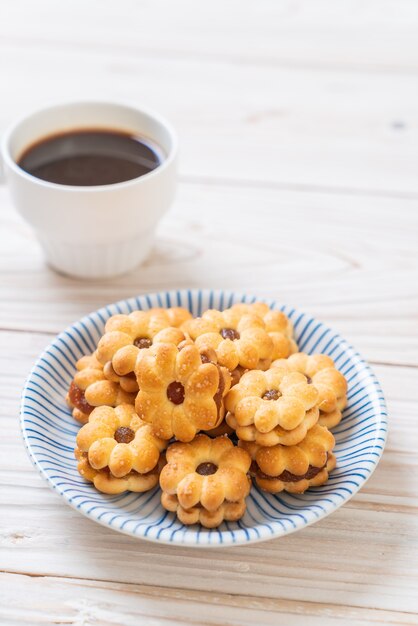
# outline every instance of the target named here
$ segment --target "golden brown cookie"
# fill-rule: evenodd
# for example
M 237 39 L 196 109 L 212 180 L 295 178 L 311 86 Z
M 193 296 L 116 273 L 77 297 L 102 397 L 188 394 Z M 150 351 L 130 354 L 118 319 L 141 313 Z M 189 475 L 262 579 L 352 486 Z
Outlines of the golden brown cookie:
M 115 407 L 121 404 L 134 404 L 136 393 L 130 393 L 122 389 L 120 383 L 107 380 L 99 380 L 91 384 L 85 389 L 84 394 L 86 400 L 89 405 L 94 407 L 105 406 Z
M 88 454 L 77 448 L 74 450 L 75 456 L 78 461 L 77 468 L 81 476 L 86 480 L 93 483 L 98 490 L 104 493 L 113 495 L 122 493 L 126 491 L 139 492 L 145 492 L 155 487 L 158 483 L 160 472 L 165 462 L 163 454 L 156 467 L 146 474 L 141 474 L 133 470 L 126 475 L 120 478 L 114 477 L 108 469 L 96 470 L 92 468 L 88 460 Z
M 233 430 L 226 422 L 224 418 L 215 428 L 208 430 L 202 431 L 212 438 L 224 435 L 230 435 L 235 434 Z M 199 349 L 202 363 L 213 363 L 217 364 L 218 361 L 216 353 L 213 349 L 210 348 L 206 349 Z M 180 350 L 187 345 L 194 345 L 194 342 L 189 338 L 188 338 L 178 346 Z M 221 366 L 221 370 L 228 381 L 230 378 L 232 384 L 232 372 L 230 377 L 228 371 L 225 372 L 225 368 Z
M 185 524 L 201 523 L 205 527 L 212 528 L 218 526 L 224 521 L 236 521 L 245 513 L 245 500 L 250 490 L 250 481 L 247 474 L 251 463 L 250 455 L 244 450 L 237 447 L 225 436 L 212 439 L 200 433 L 191 443 L 172 443 L 166 451 L 167 463 L 160 474 L 160 485 L 163 492 L 161 499 L 163 507 L 176 513 L 180 521 Z
M 168 316 L 169 324 L 172 327 L 180 328 L 185 322 L 193 317 L 189 310 L 183 307 L 176 306 L 178 307 L 160 308 L 154 308 L 153 311 L 162 311 Z
M 319 419 L 318 423 L 329 428 L 335 427 L 341 420 L 342 416 L 342 412 L 347 403 L 347 383 L 342 373 L 336 369 L 333 361 L 329 356 L 322 354 L 309 355 L 304 353 L 295 353 L 287 359 L 280 359 L 273 362 L 272 367 L 277 367 L 288 372 L 299 372 L 306 376 L 307 380 L 318 390 L 318 396 L 317 405 L 319 409 Z
M 214 428 L 221 422 L 224 416 L 224 398 L 230 387 L 230 376 L 228 371 L 211 362 L 203 362 L 198 348 L 192 344 L 187 344 L 181 350 L 173 344 L 158 343 L 153 345 L 137 363 L 135 371 L 140 389 L 135 402 L 136 411 L 141 418 L 151 424 L 156 435 L 164 439 L 171 439 L 173 436 L 180 441 L 191 441 L 199 430 L 206 430 Z
M 319 414 L 316 404 L 318 397 L 318 391 L 313 385 L 309 385 L 306 377 L 297 372 L 285 373 L 279 368 L 271 368 L 266 371 L 255 370 L 249 371 L 242 376 L 239 383 L 231 389 L 225 400 L 225 405 L 229 413 L 226 418 L 227 423 L 235 430 L 239 439 L 246 441 L 253 441 L 265 446 L 271 446 L 281 443 L 285 445 L 295 445 L 304 438 L 308 430 L 317 422 Z
M 89 404 L 85 397 L 85 391 L 88 386 L 96 382 L 106 380 L 103 370 L 103 366 L 99 362 L 94 354 L 90 355 L 84 356 L 77 361 L 76 366 L 77 371 L 70 385 L 66 398 L 67 403 L 72 410 L 73 417 L 82 424 L 87 423 L 90 414 L 95 407 Z
M 66 398 L 67 403 L 72 410 L 73 417 L 82 424 L 87 424 L 90 414 L 96 406 L 107 404 L 114 406 L 123 403 L 133 403 L 138 389 L 135 374 L 119 377 L 111 371 L 111 366 L 109 362 L 105 367 L 97 360 L 95 352 L 78 360 L 76 367 L 77 371 L 70 385 Z
M 106 406 L 97 407 L 90 415 L 88 423 L 83 426 L 77 434 L 76 442 L 80 452 L 87 452 L 89 465 L 95 470 L 101 470 L 108 468 L 113 477 L 121 478 L 134 471 L 140 474 L 147 474 L 157 466 L 161 454 L 166 447 L 167 442 L 156 437 L 153 432 L 151 427 L 138 417 L 132 405 L 123 404 L 113 408 Z
M 246 508 L 246 504 L 245 499 L 235 502 L 224 502 L 214 511 L 209 511 L 205 509 L 200 505 L 195 506 L 188 509 L 183 508 L 180 504 L 177 496 L 168 494 L 164 492 L 161 495 L 161 504 L 167 510 L 176 514 L 179 520 L 186 525 L 190 525 L 199 523 L 206 528 L 213 528 L 217 527 L 224 521 L 238 521 L 244 515 Z
M 328 479 L 328 474 L 335 466 L 336 460 L 332 452 L 335 442 L 334 438 L 327 428 L 316 424 L 308 432 L 305 438 L 299 444 L 292 446 L 277 445 L 272 447 L 264 447 L 252 442 L 239 442 L 239 446 L 246 450 L 253 460 L 251 471 L 259 487 L 271 493 L 286 491 L 293 493 L 302 493 L 312 486 L 318 486 L 324 484 Z
M 170 309 L 151 309 L 147 311 L 135 311 L 127 315 L 113 315 L 106 323 L 105 332 L 98 345 L 97 352 L 97 358 L 104 366 L 110 361 L 116 375 L 121 376 L 127 375 L 134 371 L 136 360 L 142 351 L 155 343 L 161 342 L 178 344 L 185 339 L 185 334 L 177 327 L 191 317 L 190 313 L 184 309 L 178 307 Z
M 202 316 L 188 321 L 182 327 L 200 349 L 212 349 L 216 351 L 219 364 L 226 366 L 231 372 L 239 366 L 250 369 L 254 369 L 266 361 L 268 366 L 272 359 L 274 344 L 272 339 L 266 330 L 264 322 L 259 316 L 251 314 L 243 314 L 237 310 L 227 309 L 222 312 L 210 309 L 204 312 Z
M 126 375 L 120 376 L 114 370 L 112 362 L 109 361 L 104 365 L 103 370 L 106 380 L 113 382 L 118 383 L 123 391 L 136 394 L 139 389 L 137 382 L 135 373 L 133 371 Z
M 273 342 L 273 346 L 272 359 L 284 358 L 297 351 L 297 345 L 293 336 L 293 325 L 290 319 L 281 311 L 273 310 L 266 304 L 262 302 L 256 302 L 251 304 L 243 303 L 238 303 L 232 306 L 231 310 L 241 315 L 249 314 L 254 315 L 258 315 L 263 321 L 266 329 Z

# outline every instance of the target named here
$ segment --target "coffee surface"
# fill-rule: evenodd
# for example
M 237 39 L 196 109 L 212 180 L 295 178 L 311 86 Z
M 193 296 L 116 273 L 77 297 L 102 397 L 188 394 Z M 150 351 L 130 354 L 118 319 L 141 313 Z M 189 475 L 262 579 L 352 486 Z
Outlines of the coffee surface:
M 75 131 L 49 136 L 30 146 L 22 155 L 17 164 L 28 173 L 40 179 L 58 184 L 74 186 L 86 186 L 107 185 L 127 181 L 149 173 L 161 164 L 162 156 L 160 148 L 145 138 L 118 131 L 98 130 L 75 130 Z

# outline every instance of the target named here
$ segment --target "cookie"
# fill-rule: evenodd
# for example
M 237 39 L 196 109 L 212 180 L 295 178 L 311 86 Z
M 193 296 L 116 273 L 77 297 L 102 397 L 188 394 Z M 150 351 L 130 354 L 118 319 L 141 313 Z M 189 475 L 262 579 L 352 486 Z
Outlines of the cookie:
M 184 442 L 191 441 L 198 431 L 215 428 L 222 420 L 225 414 L 224 398 L 230 387 L 230 376 L 227 370 L 212 362 L 203 362 L 198 348 L 193 344 L 186 344 L 181 350 L 173 344 L 158 343 L 153 345 L 137 363 L 135 371 L 140 389 L 135 402 L 136 411 L 143 420 L 151 424 L 156 435 L 167 440 L 173 437 Z
M 123 390 L 120 384 L 106 379 L 94 382 L 87 387 L 84 392 L 85 399 L 89 405 L 93 407 L 104 406 L 115 407 L 122 404 L 134 404 L 136 393 L 130 393 Z
M 105 333 L 98 343 L 97 358 L 104 366 L 110 361 L 116 375 L 125 376 L 134 371 L 136 360 L 142 351 L 155 343 L 161 342 L 178 344 L 185 339 L 185 335 L 178 327 L 191 317 L 190 313 L 184 309 L 179 307 L 170 309 L 151 309 L 147 311 L 135 311 L 127 315 L 114 315 L 106 322 Z
M 173 327 L 180 328 L 185 322 L 193 317 L 189 310 L 188 310 L 183 307 L 176 306 L 178 307 L 158 308 L 154 308 L 153 311 L 161 311 L 165 313 L 168 317 L 169 325 Z
M 84 356 L 77 361 L 76 366 L 77 371 L 70 385 L 66 398 L 67 404 L 72 410 L 73 417 L 82 424 L 87 423 L 90 414 L 93 410 L 94 406 L 90 405 L 85 397 L 85 391 L 88 386 L 96 382 L 106 380 L 103 370 L 103 366 L 97 359 L 95 354 Z
M 286 445 L 295 445 L 304 438 L 307 432 L 318 421 L 319 411 L 316 405 L 318 397 L 318 391 L 314 386 L 309 384 L 305 376 L 297 372 L 285 373 L 279 368 L 271 368 L 266 371 L 255 370 L 249 371 L 242 376 L 239 383 L 231 389 L 225 400 L 225 405 L 229 413 L 226 418 L 227 423 L 235 430 L 239 439 L 246 441 L 254 441 L 264 446 L 272 446 L 280 443 Z
M 74 450 L 75 456 L 78 461 L 77 468 L 81 476 L 86 480 L 93 483 L 96 489 L 104 493 L 114 495 L 122 493 L 126 491 L 139 492 L 146 492 L 153 488 L 158 484 L 160 472 L 165 462 L 163 455 L 155 468 L 146 474 L 141 474 L 135 471 L 130 472 L 121 478 L 114 477 L 108 469 L 96 470 L 92 468 L 88 460 L 88 454 L 77 448 Z
M 317 389 L 319 394 L 317 404 L 319 411 L 319 418 L 318 423 L 329 428 L 335 427 L 342 420 L 342 412 L 347 403 L 347 383 L 342 373 L 336 369 L 334 362 L 329 356 L 322 354 L 310 355 L 303 353 L 295 353 L 287 359 L 276 360 L 272 363 L 272 367 L 277 367 L 288 372 L 299 372 L 306 376 L 307 380 Z
M 224 521 L 237 521 L 243 517 L 246 509 L 246 504 L 245 499 L 238 502 L 223 502 L 218 509 L 214 511 L 209 511 L 205 509 L 200 505 L 186 509 L 181 506 L 177 496 L 168 494 L 163 492 L 161 495 L 161 505 L 168 511 L 175 513 L 180 521 L 185 525 L 200 524 L 207 528 L 216 528 Z
M 258 444 L 250 442 L 239 442 L 239 446 L 250 454 L 253 461 L 251 472 L 258 486 L 262 489 L 271 493 L 278 493 L 282 491 L 293 493 L 302 493 L 310 487 L 324 484 L 328 479 L 329 472 L 336 466 L 336 459 L 332 452 L 335 442 L 333 435 L 323 426 L 316 424 L 308 432 L 305 438 L 296 445 L 292 446 L 277 445 L 272 447 L 263 447 Z
M 169 446 L 166 453 L 167 463 L 162 470 L 160 477 L 160 484 L 162 491 L 161 502 L 164 508 L 175 513 L 181 522 L 187 525 L 199 522 L 207 528 L 217 527 L 224 521 L 235 521 L 241 518 L 246 508 L 245 500 L 250 490 L 250 481 L 247 474 L 251 463 L 250 455 L 244 450 L 237 447 L 225 436 L 212 439 L 200 433 L 191 443 L 174 443 Z
M 256 302 L 251 304 L 243 303 L 238 303 L 232 306 L 231 310 L 241 315 L 249 314 L 254 315 L 258 315 L 263 321 L 266 329 L 273 342 L 273 346 L 272 359 L 285 358 L 298 351 L 297 345 L 293 335 L 293 325 L 290 319 L 286 316 L 284 312 L 277 310 L 272 310 L 267 304 L 260 302 Z
M 139 390 L 137 382 L 135 373 L 133 371 L 128 374 L 121 376 L 116 373 L 110 360 L 103 366 L 103 370 L 106 380 L 113 382 L 118 383 L 123 391 L 136 394 Z
M 108 469 L 114 478 L 123 478 L 133 471 L 139 474 L 146 474 L 150 472 L 157 466 L 161 454 L 168 444 L 154 435 L 152 428 L 138 417 L 133 406 L 125 404 L 113 408 L 106 406 L 97 407 L 90 415 L 89 422 L 82 427 L 77 435 L 76 441 L 78 449 L 82 452 L 87 453 L 88 462 L 93 470 L 99 470 Z
M 219 363 L 232 371 L 240 366 L 249 369 L 255 369 L 263 363 L 270 364 L 273 356 L 274 344 L 272 339 L 266 330 L 263 320 L 258 315 L 246 314 L 230 308 L 222 312 L 215 310 L 206 310 L 202 316 L 188 321 L 182 327 L 189 335 L 198 347 L 203 349 L 208 348 L 215 350 Z
M 111 369 L 111 363 L 104 366 L 97 360 L 95 352 L 78 360 L 76 364 L 77 371 L 70 385 L 66 398 L 67 403 L 72 410 L 73 417 L 82 424 L 87 423 L 90 414 L 96 406 L 105 405 L 116 406 L 123 403 L 133 403 L 138 389 L 135 374 L 121 377 L 116 375 Z

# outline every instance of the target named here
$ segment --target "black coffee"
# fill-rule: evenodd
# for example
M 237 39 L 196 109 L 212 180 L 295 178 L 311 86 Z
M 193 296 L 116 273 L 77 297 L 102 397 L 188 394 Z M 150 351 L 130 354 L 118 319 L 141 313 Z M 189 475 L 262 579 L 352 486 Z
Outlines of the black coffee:
M 22 155 L 17 164 L 28 173 L 40 179 L 54 183 L 75 186 L 108 185 L 134 179 L 150 172 L 162 163 L 162 153 L 160 148 L 145 138 L 118 131 L 93 130 L 76 130 L 47 137 L 30 146 Z

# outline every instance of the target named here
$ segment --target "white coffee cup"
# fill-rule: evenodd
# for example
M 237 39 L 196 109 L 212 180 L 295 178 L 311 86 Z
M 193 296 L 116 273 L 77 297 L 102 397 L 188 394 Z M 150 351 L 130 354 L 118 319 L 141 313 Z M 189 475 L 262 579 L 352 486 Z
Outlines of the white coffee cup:
M 135 107 L 114 103 L 88 101 L 63 104 L 40 110 L 14 124 L 5 134 L 2 144 L 2 154 L 5 173 L 16 208 L 35 231 L 50 265 L 61 272 L 81 278 L 104 278 L 124 273 L 136 267 L 148 254 L 154 241 L 157 224 L 174 199 L 176 182 L 177 138 L 170 125 L 157 115 Z M 163 153 L 162 163 L 149 173 L 128 181 L 109 185 L 93 186 L 73 186 L 57 184 L 36 178 L 18 166 L 20 155 L 32 144 L 55 133 L 92 128 L 126 131 L 149 139 L 160 147 Z

